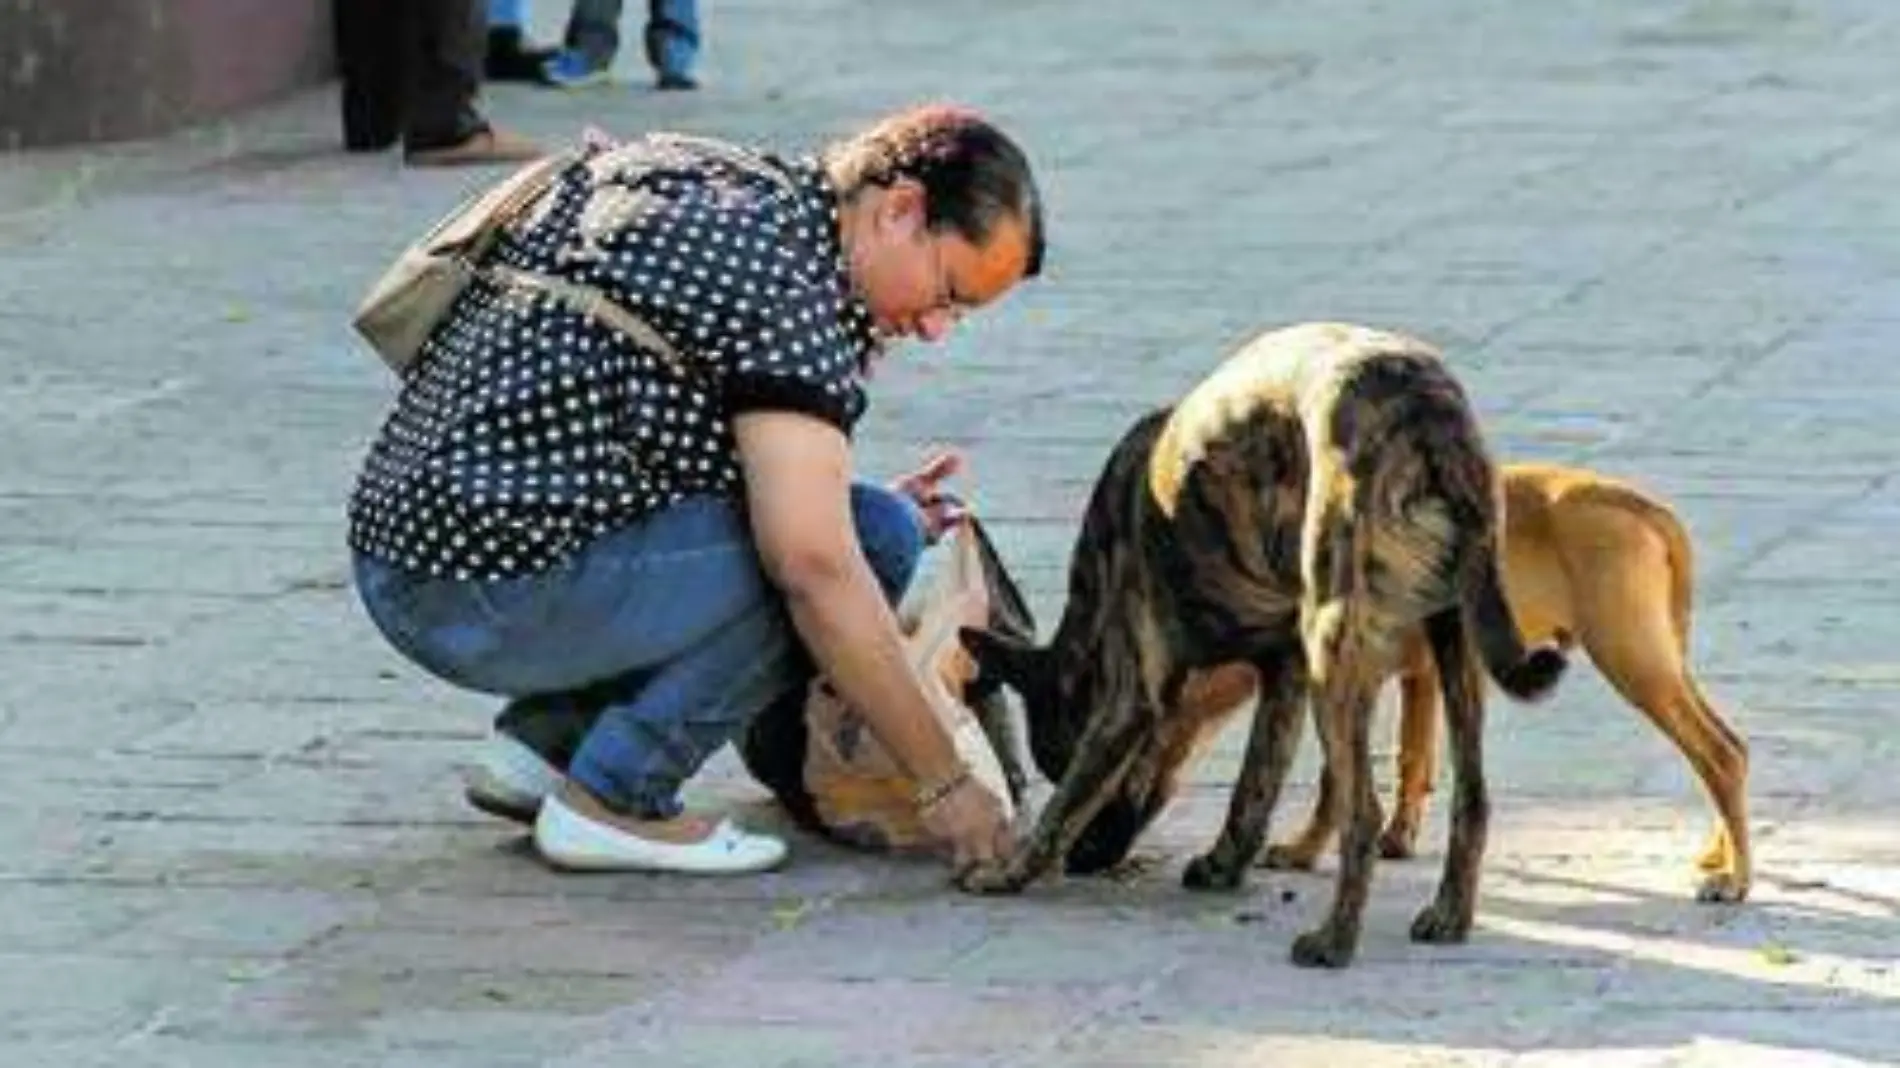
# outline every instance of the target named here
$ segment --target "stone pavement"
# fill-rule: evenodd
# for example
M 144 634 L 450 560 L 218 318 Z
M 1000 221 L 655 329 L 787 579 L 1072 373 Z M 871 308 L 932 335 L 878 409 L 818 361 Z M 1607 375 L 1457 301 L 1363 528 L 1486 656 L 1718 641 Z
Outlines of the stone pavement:
M 341 501 L 391 384 L 344 327 L 353 300 L 390 254 L 480 176 L 417 173 L 340 153 L 329 91 L 157 143 L 4 157 L 0 177 L 0 778 L 0 1064 L 76 1066 L 611 1065 L 1788 1065 L 1900 1062 L 1900 435 L 1900 81 L 1900 7 L 1887 0 L 1486 0 L 1080 4 L 732 0 L 711 5 L 704 93 L 492 91 L 492 113 L 559 140 L 590 120 L 621 131 L 660 125 L 799 145 L 915 97 L 952 95 L 993 109 L 1033 147 L 1052 204 L 1050 272 L 941 352 L 919 352 L 885 376 L 867 433 L 867 467 L 891 472 L 927 441 L 958 441 L 974 454 L 976 496 L 1051 623 L 1082 494 L 1125 421 L 1193 380 L 1247 330 L 1296 319 L 1353 318 L 1416 330 L 1448 346 L 1506 455 L 1581 460 L 1663 491 L 1690 521 L 1701 556 L 1695 657 L 1714 696 L 1752 743 L 1760 882 L 1744 907 L 1693 905 L 1687 864 L 1709 816 L 1676 754 L 1584 666 L 1548 707 L 1496 705 L 1488 748 L 1497 809 L 1477 933 L 1463 948 L 1413 947 L 1404 927 L 1435 878 L 1441 820 L 1421 861 L 1379 867 L 1360 962 L 1342 975 L 1293 970 L 1286 946 L 1326 903 L 1331 876 L 1260 875 L 1240 897 L 1191 897 L 1175 885 L 1180 863 L 1215 834 L 1237 746 L 1230 737 L 1145 847 L 1162 862 L 1131 882 L 1075 881 L 1004 901 L 957 896 L 934 866 L 847 855 L 802 839 L 784 872 L 732 882 L 552 875 L 524 855 L 519 836 L 460 807 L 453 770 L 485 727 L 487 702 L 433 685 L 386 653 L 344 589 Z M 723 757 L 697 791 L 766 819 L 759 792 Z M 1276 829 L 1304 812 L 1311 754 Z

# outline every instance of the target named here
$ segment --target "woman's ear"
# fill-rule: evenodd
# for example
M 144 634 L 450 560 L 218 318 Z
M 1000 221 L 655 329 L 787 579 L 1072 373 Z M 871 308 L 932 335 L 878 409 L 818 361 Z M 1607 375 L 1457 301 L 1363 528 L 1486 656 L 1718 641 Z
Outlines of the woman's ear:
M 884 189 L 878 219 L 883 227 L 901 236 L 909 236 L 924 229 L 927 217 L 927 195 L 922 185 L 913 178 L 900 178 Z

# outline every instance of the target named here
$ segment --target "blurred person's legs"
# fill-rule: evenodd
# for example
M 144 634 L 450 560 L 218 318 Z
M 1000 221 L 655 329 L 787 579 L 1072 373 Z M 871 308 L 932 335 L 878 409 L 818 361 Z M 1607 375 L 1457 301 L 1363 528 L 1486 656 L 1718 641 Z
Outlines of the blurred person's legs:
M 403 104 L 403 66 L 399 28 L 402 18 L 400 11 L 379 0 L 335 0 L 333 11 L 334 44 L 341 83 L 341 105 L 345 147 L 351 151 L 369 152 L 385 150 L 395 144 L 401 135 Z
M 481 85 L 481 58 L 484 54 L 486 19 L 479 0 L 408 0 L 396 6 L 407 14 L 402 26 L 403 54 L 408 64 L 405 82 L 408 98 L 403 144 L 408 154 L 460 145 L 490 127 L 474 105 Z
M 494 163 L 529 159 L 541 154 L 537 145 L 521 135 L 492 126 L 476 108 L 486 46 L 485 0 L 411 0 L 396 6 L 405 13 L 402 35 L 407 109 L 403 133 L 405 160 L 418 166 Z
M 486 39 L 485 0 L 334 0 L 335 43 L 342 82 L 342 115 L 345 145 L 350 151 L 381 152 L 401 140 L 407 161 L 421 166 L 496 163 L 534 158 L 541 150 L 524 136 L 492 127 L 477 109 Z
M 700 38 L 697 0 L 649 0 L 649 16 L 645 31 L 645 42 L 647 58 L 656 75 L 658 88 L 665 90 L 692 89 L 698 86 L 693 74 L 698 52 Z
M 545 81 L 560 88 L 577 88 L 605 82 L 619 47 L 623 0 L 574 0 L 564 37 L 564 48 L 545 65 Z M 693 71 L 699 49 L 699 25 L 697 0 L 648 0 L 648 17 L 644 32 L 645 53 L 660 89 L 690 89 L 696 87 Z
M 563 47 L 544 67 L 544 80 L 549 84 L 563 88 L 580 88 L 608 81 L 610 68 L 619 46 L 619 23 L 623 6 L 622 0 L 573 0 L 564 34 Z
M 537 82 L 541 80 L 541 67 L 557 50 L 531 45 L 527 34 L 528 0 L 488 0 L 487 31 L 485 74 L 490 81 L 514 81 Z

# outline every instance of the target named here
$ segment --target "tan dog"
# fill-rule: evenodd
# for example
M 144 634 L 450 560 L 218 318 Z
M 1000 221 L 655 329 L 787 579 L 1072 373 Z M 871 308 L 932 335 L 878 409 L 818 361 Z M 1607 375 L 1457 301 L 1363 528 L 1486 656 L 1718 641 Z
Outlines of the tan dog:
M 1686 662 L 1693 595 L 1693 550 L 1682 524 L 1666 505 L 1624 483 L 1590 471 L 1549 465 L 1507 464 L 1502 467 L 1506 490 L 1504 580 L 1508 599 L 1526 644 L 1555 642 L 1567 651 L 1580 644 L 1613 687 L 1671 739 L 1695 770 L 1719 817 L 1698 866 L 1704 873 L 1697 899 L 1713 902 L 1741 902 L 1751 886 L 1752 862 L 1746 817 L 1747 746 L 1704 695 Z M 1408 640 L 1401 671 L 1400 749 L 1394 810 L 1378 842 L 1384 858 L 1411 857 L 1435 775 L 1439 727 L 1438 678 L 1422 631 Z M 1271 847 L 1262 862 L 1269 867 L 1311 868 L 1337 824 L 1337 804 L 1328 775 L 1322 777 L 1320 794 L 1308 826 L 1292 843 Z M 1231 680 L 1208 690 L 1231 702 L 1236 688 Z

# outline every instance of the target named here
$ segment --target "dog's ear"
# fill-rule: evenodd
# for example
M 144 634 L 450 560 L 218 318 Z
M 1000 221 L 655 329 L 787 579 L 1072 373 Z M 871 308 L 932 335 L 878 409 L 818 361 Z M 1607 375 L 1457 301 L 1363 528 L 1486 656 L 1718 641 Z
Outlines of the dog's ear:
M 979 681 L 1005 684 L 1024 694 L 1035 691 L 1040 683 L 1045 653 L 1023 638 L 986 629 L 963 627 L 958 630 L 958 639 L 976 662 Z
M 966 519 L 975 538 L 978 559 L 991 606 L 987 629 L 1000 636 L 1013 638 L 1023 642 L 1033 641 L 1036 627 L 1035 621 L 1026 601 L 994 546 L 984 527 L 974 514 Z

